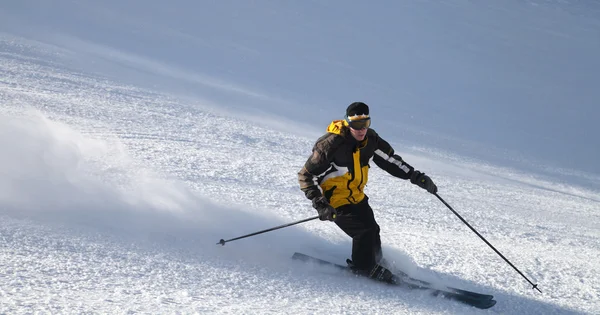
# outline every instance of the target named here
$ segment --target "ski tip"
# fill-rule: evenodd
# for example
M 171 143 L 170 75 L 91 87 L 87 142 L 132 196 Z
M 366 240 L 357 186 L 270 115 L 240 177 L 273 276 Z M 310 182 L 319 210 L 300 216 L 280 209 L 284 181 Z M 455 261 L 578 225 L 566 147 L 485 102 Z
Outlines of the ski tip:
M 494 306 L 495 304 L 496 306 L 497 301 L 495 300 L 489 300 L 487 304 L 483 304 L 479 306 L 478 307 L 478 308 L 483 309 L 488 309 Z
M 472 303 L 474 304 L 468 303 L 466 303 L 476 308 L 481 309 L 488 309 L 496 305 L 497 301 L 495 300 L 488 300 L 486 301 L 482 301 L 478 303 Z

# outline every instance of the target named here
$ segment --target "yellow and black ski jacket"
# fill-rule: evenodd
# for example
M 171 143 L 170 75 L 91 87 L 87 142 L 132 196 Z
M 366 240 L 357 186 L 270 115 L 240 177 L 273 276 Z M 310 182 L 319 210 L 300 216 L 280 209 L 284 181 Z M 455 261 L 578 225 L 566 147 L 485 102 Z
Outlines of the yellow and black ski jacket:
M 334 208 L 349 204 L 357 204 L 365 198 L 364 188 L 368 180 L 369 163 L 371 158 L 375 164 L 395 177 L 409 179 L 414 171 L 413 167 L 403 161 L 401 157 L 395 154 L 393 148 L 372 129 L 368 129 L 365 139 L 359 142 L 351 134 L 344 120 L 335 120 L 328 126 L 327 133 L 318 139 L 313 148 L 311 155 L 298 174 L 299 184 L 301 189 L 310 200 L 323 194 Z

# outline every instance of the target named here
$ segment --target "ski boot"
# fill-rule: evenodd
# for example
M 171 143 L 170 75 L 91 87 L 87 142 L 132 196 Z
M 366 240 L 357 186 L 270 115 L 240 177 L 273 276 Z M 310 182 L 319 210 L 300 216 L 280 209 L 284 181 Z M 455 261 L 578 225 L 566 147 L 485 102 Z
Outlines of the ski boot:
M 387 283 L 391 283 L 392 284 L 396 282 L 394 276 L 390 270 L 380 264 L 375 264 L 372 268 L 368 269 L 360 269 L 356 267 L 350 259 L 347 259 L 346 262 L 353 273 L 357 275 L 368 277 L 368 278 Z

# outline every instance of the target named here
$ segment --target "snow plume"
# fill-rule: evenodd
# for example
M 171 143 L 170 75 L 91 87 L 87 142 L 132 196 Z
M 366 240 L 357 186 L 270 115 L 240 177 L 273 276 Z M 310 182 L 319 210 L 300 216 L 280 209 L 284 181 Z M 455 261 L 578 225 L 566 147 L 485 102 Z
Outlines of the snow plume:
M 73 228 L 84 226 L 96 231 L 107 231 L 129 239 L 167 242 L 171 245 L 181 246 L 228 255 L 243 257 L 250 253 L 257 257 L 256 262 L 265 263 L 274 259 L 279 252 L 282 258 L 291 256 L 290 246 L 309 250 L 324 242 L 299 226 L 279 230 L 276 237 L 257 236 L 243 240 L 245 246 L 236 246 L 235 254 L 227 250 L 218 250 L 216 243 L 221 237 L 226 239 L 287 223 L 279 219 L 218 204 L 212 199 L 197 194 L 184 184 L 176 180 L 165 178 L 135 164 L 127 155 L 126 150 L 117 139 L 109 140 L 105 137 L 101 140 L 95 139 L 62 123 L 48 119 L 39 113 L 31 111 L 23 114 L 0 117 L 0 146 L 4 148 L 0 163 L 0 213 Z M 255 254 L 268 251 L 270 255 Z
M 5 211 L 18 212 L 24 216 L 57 220 L 77 221 L 102 225 L 138 228 L 144 224 L 152 225 L 161 223 L 148 217 L 148 212 L 154 212 L 158 215 L 168 214 L 174 217 L 183 215 L 185 211 L 195 200 L 183 191 L 167 186 L 162 186 L 149 176 L 142 174 L 134 178 L 128 169 L 131 165 L 117 142 L 110 143 L 105 140 L 94 140 L 72 129 L 67 125 L 50 120 L 33 111 L 25 115 L 14 117 L 2 117 L 0 127 L 0 144 L 4 149 L 4 153 L 0 156 L 1 186 L 0 200 Z

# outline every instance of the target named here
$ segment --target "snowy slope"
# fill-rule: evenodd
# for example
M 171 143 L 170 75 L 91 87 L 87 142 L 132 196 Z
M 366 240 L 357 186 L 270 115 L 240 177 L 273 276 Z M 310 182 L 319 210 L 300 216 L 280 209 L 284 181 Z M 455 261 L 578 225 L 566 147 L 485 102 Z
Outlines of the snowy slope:
M 300 113 L 295 99 L 282 90 L 279 96 L 201 76 L 181 77 L 181 73 L 123 52 L 134 47 L 120 42 L 117 50 L 103 50 L 102 40 L 94 37 L 87 53 L 70 41 L 42 41 L 16 22 L 3 19 L 4 32 L 0 36 L 0 269 L 0 313 L 229 313 L 272 314 L 288 313 L 475 314 L 484 313 L 523 314 L 595 314 L 600 310 L 600 215 L 599 178 L 594 173 L 565 171 L 559 182 L 557 173 L 529 171 L 475 158 L 480 154 L 418 145 L 406 139 L 391 138 L 398 152 L 410 163 L 432 175 L 440 188 L 440 194 L 543 290 L 537 293 L 437 200 L 409 183 L 391 178 L 374 166 L 367 191 L 382 230 L 385 257 L 410 274 L 433 281 L 496 295 L 499 304 L 485 312 L 428 296 L 422 292 L 408 292 L 341 275 L 338 271 L 295 263 L 288 258 L 296 250 L 341 263 L 349 256 L 350 240 L 331 223 L 315 221 L 233 242 L 223 247 L 214 245 L 218 241 L 312 216 L 316 214 L 297 188 L 296 175 L 324 127 Z M 119 18 L 106 26 L 124 31 L 124 24 L 144 25 L 143 32 L 163 30 L 167 39 L 174 33 L 149 22 L 143 13 Z M 201 96 L 174 88 L 167 92 L 163 83 L 170 81 L 200 86 Z M 70 9 L 86 11 L 89 18 L 117 10 L 110 1 L 103 12 L 78 4 Z M 154 68 L 147 81 L 131 72 Z M 324 115 L 342 111 L 346 104 L 323 109 Z M 394 119 L 380 116 L 381 126 L 390 126 Z M 177 36 L 179 45 L 197 43 Z M 248 98 L 251 109 L 235 103 Z M 270 85 L 265 77 L 257 84 Z M 61 2 L 53 11 L 70 4 Z M 147 14 L 159 12 L 150 6 Z M 406 133 L 419 134 L 419 128 Z

